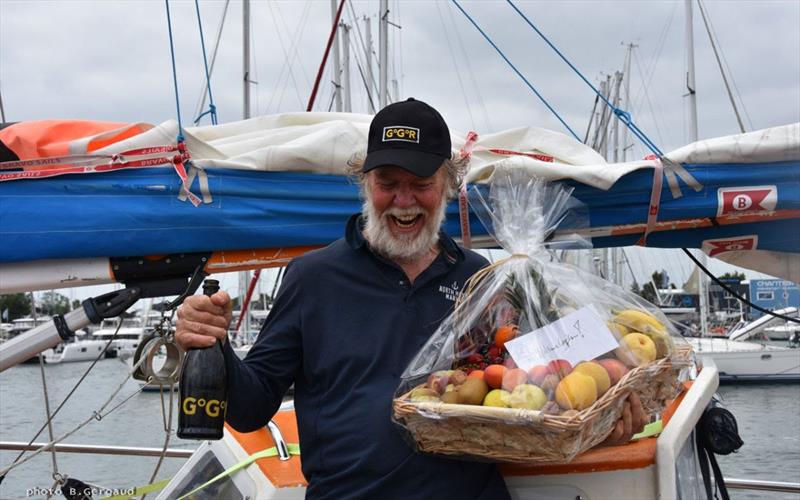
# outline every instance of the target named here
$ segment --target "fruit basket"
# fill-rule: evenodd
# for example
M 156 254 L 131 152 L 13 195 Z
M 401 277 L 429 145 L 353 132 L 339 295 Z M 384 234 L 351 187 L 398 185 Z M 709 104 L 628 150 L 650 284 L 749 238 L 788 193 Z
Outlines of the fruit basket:
M 553 408 L 538 410 L 446 403 L 438 401 L 412 399 L 412 390 L 393 400 L 395 420 L 405 427 L 420 452 L 475 458 L 488 461 L 526 464 L 567 462 L 579 454 L 603 442 L 613 429 L 621 415 L 625 398 L 633 391 L 639 395 L 643 406 L 650 414 L 664 410 L 666 401 L 673 398 L 679 390 L 678 375 L 689 361 L 691 350 L 685 346 L 680 346 L 672 357 L 663 358 L 631 370 L 588 408 L 577 412 L 564 414 Z M 425 383 L 414 389 L 425 388 Z
M 488 461 L 522 463 L 561 463 L 604 441 L 614 428 L 631 393 L 638 395 L 644 409 L 653 417 L 662 411 L 667 401 L 677 396 L 683 371 L 692 363 L 692 350 L 657 308 L 630 292 L 578 268 L 558 261 L 545 243 L 557 225 L 576 224 L 578 207 L 567 188 L 537 180 L 511 177 L 493 180 L 488 203 L 481 197 L 469 201 L 490 232 L 510 256 L 482 269 L 465 284 L 454 308 L 404 371 L 393 404 L 393 417 L 418 451 Z M 569 243 L 582 244 L 577 237 Z

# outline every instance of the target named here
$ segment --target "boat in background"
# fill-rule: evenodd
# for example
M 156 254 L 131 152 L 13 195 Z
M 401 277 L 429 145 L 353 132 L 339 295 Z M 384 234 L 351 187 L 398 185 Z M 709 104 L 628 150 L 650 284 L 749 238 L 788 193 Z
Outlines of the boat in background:
M 686 337 L 687 341 L 698 355 L 703 355 L 713 359 L 719 370 L 719 378 L 721 382 L 734 383 L 793 382 L 800 382 L 800 349 L 720 338 L 703 337 L 695 338 Z
M 77 336 L 75 341 L 60 344 L 54 348 L 45 350 L 42 354 L 46 364 L 58 364 L 68 362 L 75 362 L 94 361 L 102 354 L 107 342 L 103 340 L 83 339 Z
M 121 318 L 121 326 L 120 319 L 103 320 L 100 327 L 91 334 L 93 339 L 105 343 L 112 341 L 106 352 L 105 358 L 116 358 L 127 359 L 133 356 L 145 333 L 145 329 L 141 319 L 137 316 Z

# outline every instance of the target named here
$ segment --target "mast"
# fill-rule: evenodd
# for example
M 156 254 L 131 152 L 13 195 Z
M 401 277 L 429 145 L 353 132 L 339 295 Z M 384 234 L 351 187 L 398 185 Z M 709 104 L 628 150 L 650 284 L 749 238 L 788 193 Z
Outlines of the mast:
M 344 102 L 344 112 L 352 112 L 351 101 L 350 63 L 350 26 L 344 23 L 341 23 L 343 47 L 343 73 L 342 77 L 343 82 Z
M 340 77 L 341 73 L 340 60 L 339 43 L 338 36 L 334 35 L 333 46 L 333 77 L 335 110 L 338 112 L 342 112 L 342 103 L 341 84 Z M 331 8 L 332 20 L 335 24 L 338 18 L 337 13 L 337 4 L 336 0 L 331 0 Z
M 698 140 L 697 111 L 695 87 L 695 70 L 694 55 L 693 32 L 692 0 L 684 0 L 686 11 L 686 23 L 685 27 L 686 31 L 687 55 L 687 72 L 686 81 L 689 111 L 689 142 L 694 142 Z
M 379 100 L 381 109 L 388 104 L 388 0 L 380 0 L 379 15 Z
M 371 19 L 365 15 L 364 17 L 366 36 L 365 61 L 367 86 L 367 103 L 370 114 L 374 114 L 376 111 L 373 104 L 372 93 L 374 78 L 372 66 L 372 54 L 373 48 L 371 25 Z
M 250 5 L 250 0 L 243 0 L 243 72 L 244 76 L 243 99 L 243 119 L 248 119 L 251 117 L 250 110 Z M 238 275 L 238 294 L 239 298 L 240 316 L 242 313 L 241 309 L 251 277 L 250 271 L 240 271 Z M 240 323 L 245 325 L 245 333 L 244 338 L 249 341 L 250 319 L 250 311 L 244 312 L 244 317 L 240 317 Z
M 250 91 L 249 87 L 250 79 L 249 72 L 250 74 L 250 0 L 243 0 L 243 118 L 246 119 L 250 118 Z
M 688 94 L 689 134 L 689 142 L 696 142 L 698 138 L 697 109 L 696 101 L 693 33 L 692 0 L 685 0 L 686 16 L 687 70 L 686 82 Z M 706 336 L 708 332 L 708 325 L 707 320 L 708 312 L 708 300 L 705 273 L 698 269 L 697 278 L 697 283 L 700 313 L 700 321 L 701 335 Z M 701 249 L 699 259 L 701 263 L 705 268 L 707 260 L 706 255 Z
M 627 43 L 627 52 L 623 70 L 624 78 L 624 96 L 625 94 L 624 109 L 630 113 L 630 89 L 631 73 L 630 71 L 632 55 L 632 49 L 638 46 L 632 43 Z M 627 161 L 627 152 L 629 148 L 628 143 L 628 129 L 626 126 L 623 130 L 622 147 L 622 162 Z

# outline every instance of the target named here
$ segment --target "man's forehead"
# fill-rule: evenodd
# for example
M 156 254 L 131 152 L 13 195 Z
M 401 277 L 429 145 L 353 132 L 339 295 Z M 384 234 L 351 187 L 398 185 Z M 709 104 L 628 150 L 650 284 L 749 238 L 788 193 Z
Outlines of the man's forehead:
M 391 178 L 414 179 L 416 180 L 421 179 L 430 179 L 432 180 L 440 177 L 441 168 L 438 169 L 434 175 L 427 177 L 419 176 L 401 167 L 393 165 L 386 165 L 384 166 L 378 167 L 369 172 L 375 176 L 381 178 Z

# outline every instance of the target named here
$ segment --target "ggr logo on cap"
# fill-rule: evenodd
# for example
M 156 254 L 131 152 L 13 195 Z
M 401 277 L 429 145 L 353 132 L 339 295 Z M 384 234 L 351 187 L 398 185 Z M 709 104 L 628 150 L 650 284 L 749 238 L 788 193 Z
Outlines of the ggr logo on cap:
M 382 142 L 397 141 L 410 142 L 419 143 L 419 129 L 417 128 L 401 126 L 390 126 L 383 128 L 383 133 Z

